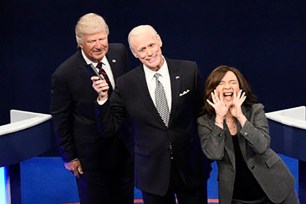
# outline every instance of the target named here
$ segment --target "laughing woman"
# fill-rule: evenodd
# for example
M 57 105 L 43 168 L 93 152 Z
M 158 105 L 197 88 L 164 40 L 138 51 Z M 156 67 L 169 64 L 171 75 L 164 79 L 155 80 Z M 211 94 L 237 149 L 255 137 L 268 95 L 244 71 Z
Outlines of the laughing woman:
M 241 73 L 235 68 L 223 65 L 214 69 L 207 79 L 205 86 L 205 98 L 203 110 L 203 114 L 198 120 L 198 126 L 202 149 L 204 153 L 208 158 L 217 162 L 218 170 L 218 188 L 220 204 L 273 204 L 277 203 L 288 204 L 295 204 L 299 203 L 294 187 L 295 180 L 294 178 L 282 160 L 270 147 L 270 139 L 267 120 L 265 116 L 264 108 L 262 104 L 256 103 L 256 97 L 252 92 L 248 83 Z

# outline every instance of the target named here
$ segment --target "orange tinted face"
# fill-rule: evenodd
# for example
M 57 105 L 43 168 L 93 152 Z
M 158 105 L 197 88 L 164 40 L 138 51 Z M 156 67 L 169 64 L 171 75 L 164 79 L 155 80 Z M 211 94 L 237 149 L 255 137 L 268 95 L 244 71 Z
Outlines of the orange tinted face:
M 100 61 L 104 57 L 108 50 L 108 34 L 105 32 L 100 32 L 98 33 L 92 34 L 88 34 L 83 36 L 83 41 L 81 45 L 80 43 L 80 46 L 83 50 L 86 56 L 91 60 L 95 62 Z

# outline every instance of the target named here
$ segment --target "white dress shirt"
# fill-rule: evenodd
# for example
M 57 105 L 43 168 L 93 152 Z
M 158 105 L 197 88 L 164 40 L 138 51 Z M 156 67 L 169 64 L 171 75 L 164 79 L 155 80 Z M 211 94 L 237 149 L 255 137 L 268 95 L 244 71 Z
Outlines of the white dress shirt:
M 113 91 L 115 87 L 115 83 L 112 71 L 111 70 L 110 65 L 105 55 L 102 59 L 103 67 L 102 67 L 105 71 L 109 79 L 113 89 Z M 96 62 L 94 62 L 87 58 L 83 51 L 84 50 L 81 50 L 82 54 L 83 57 L 88 65 L 92 64 L 95 68 L 96 67 L 98 63 Z M 98 67 L 97 70 L 98 72 Z
M 161 76 L 158 78 L 161 83 L 163 86 L 165 91 L 167 102 L 169 109 L 169 113 L 171 110 L 172 99 L 171 92 L 171 85 L 169 72 L 167 64 L 165 59 L 164 58 L 164 62 L 161 68 L 157 71 L 153 71 L 144 65 L 143 65 L 146 81 L 150 95 L 152 100 L 156 107 L 155 100 L 155 94 L 156 80 L 154 76 L 155 73 L 159 73 Z

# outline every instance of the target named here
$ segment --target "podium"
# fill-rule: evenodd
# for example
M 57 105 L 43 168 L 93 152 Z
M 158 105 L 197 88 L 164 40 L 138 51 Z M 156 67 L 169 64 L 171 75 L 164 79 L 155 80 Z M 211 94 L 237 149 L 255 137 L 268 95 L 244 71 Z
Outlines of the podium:
M 10 123 L 0 126 L 0 167 L 4 167 L 5 181 L 5 187 L 6 191 L 5 195 L 7 204 L 21 204 L 20 175 L 20 162 L 22 161 L 41 154 L 51 149 L 52 145 L 51 130 L 51 122 L 50 124 L 51 115 L 39 113 L 16 110 L 10 110 Z
M 271 146 L 275 151 L 284 155 L 298 159 L 298 191 L 300 203 L 306 203 L 306 106 L 301 106 L 277 111 L 266 113 L 266 117 L 268 118 L 270 131 L 271 141 Z

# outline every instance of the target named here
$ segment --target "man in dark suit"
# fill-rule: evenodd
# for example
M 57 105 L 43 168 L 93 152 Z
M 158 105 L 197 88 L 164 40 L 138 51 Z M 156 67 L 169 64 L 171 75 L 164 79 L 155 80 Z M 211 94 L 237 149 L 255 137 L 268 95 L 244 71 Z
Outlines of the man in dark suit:
M 96 77 L 92 77 L 93 87 L 99 94 L 98 101 L 101 120 L 101 127 L 107 137 L 117 130 L 126 115 L 131 117 L 135 126 L 134 142 L 136 186 L 142 191 L 144 202 L 148 204 L 175 204 L 175 194 L 180 204 L 202 204 L 207 202 L 206 182 L 209 175 L 210 167 L 205 157 L 201 152 L 198 138 L 196 121 L 202 101 L 202 83 L 196 62 L 177 60 L 164 58 L 161 51 L 162 41 L 157 32 L 150 25 L 143 25 L 135 28 L 131 31 L 128 37 L 130 48 L 134 56 L 140 60 L 142 64 L 118 79 L 115 90 L 109 101 L 107 92 L 108 87 L 104 80 L 100 80 Z M 163 102 L 165 110 L 159 111 L 159 101 Z M 160 98 L 158 94 L 165 96 L 165 100 Z M 163 116 L 169 114 L 164 118 Z
M 97 14 L 89 13 L 80 18 L 75 28 L 76 38 L 79 47 L 78 51 L 57 68 L 52 77 L 52 103 L 51 111 L 54 121 L 55 133 L 57 137 L 58 149 L 65 163 L 64 164 L 67 170 L 72 172 L 76 177 L 81 204 L 132 204 L 134 194 L 133 161 L 122 138 L 123 133 L 125 138 L 130 134 L 129 129 L 122 128 L 118 131 L 114 132 L 112 138 L 105 138 L 101 136 L 96 119 L 96 107 L 95 102 L 98 95 L 92 88 L 90 77 L 95 73 L 91 66 L 95 69 L 96 65 L 102 62 L 103 68 L 109 79 L 109 87 L 114 87 L 116 79 L 121 75 L 126 72 L 127 64 L 127 49 L 121 44 L 108 44 L 108 36 L 109 32 L 108 27 L 103 18 Z

